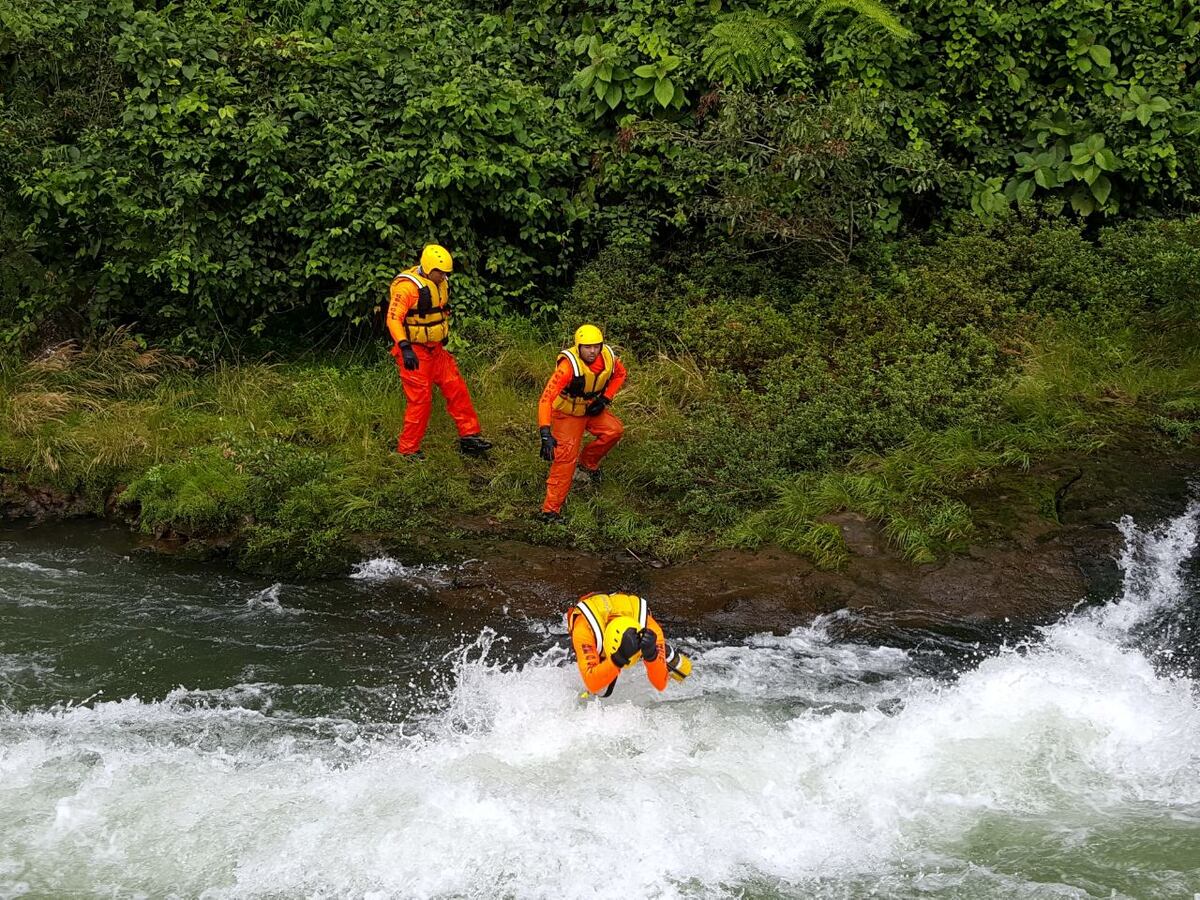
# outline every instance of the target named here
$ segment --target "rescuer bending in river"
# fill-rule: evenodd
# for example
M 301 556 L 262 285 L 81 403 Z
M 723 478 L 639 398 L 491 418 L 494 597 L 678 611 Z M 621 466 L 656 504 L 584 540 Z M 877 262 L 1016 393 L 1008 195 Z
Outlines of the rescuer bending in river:
M 592 593 L 583 596 L 567 613 L 566 622 L 580 674 L 588 694 L 610 696 L 622 670 L 641 660 L 648 679 L 659 692 L 665 689 L 669 677 L 680 682 L 691 673 L 691 661 L 682 653 L 666 644 L 662 629 L 650 614 L 645 599 L 631 594 Z

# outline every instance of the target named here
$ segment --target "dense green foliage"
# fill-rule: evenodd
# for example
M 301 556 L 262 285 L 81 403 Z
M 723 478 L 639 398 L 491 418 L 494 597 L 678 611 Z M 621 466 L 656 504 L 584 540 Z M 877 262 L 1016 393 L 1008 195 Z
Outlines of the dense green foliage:
M 331 316 L 345 327 L 376 321 L 387 281 L 429 239 L 443 240 L 457 253 L 456 304 L 464 319 L 519 313 L 551 317 L 574 272 L 602 249 L 716 244 L 808 260 L 847 260 L 862 237 L 901 233 L 950 220 L 957 212 L 992 219 L 1014 204 L 1046 203 L 1096 222 L 1191 209 L 1200 183 L 1196 13 L 1183 2 L 1076 3 L 813 0 L 550 2 L 422 4 L 407 0 L 286 0 L 257 4 L 212 0 L 163 5 L 125 0 L 4 0 L 0 9 L 0 333 L 9 340 L 36 332 L 81 334 L 132 321 L 156 341 L 187 352 L 228 353 L 260 334 L 281 347 L 309 344 Z
M 461 359 L 494 450 L 487 462 L 457 456 L 450 419 L 437 411 L 421 464 L 391 454 L 404 403 L 391 360 L 373 351 L 319 361 L 195 370 L 121 332 L 83 349 L 66 344 L 25 364 L 11 357 L 0 366 L 0 469 L 16 478 L 122 504 L 151 533 L 234 537 L 233 552 L 244 565 L 310 573 L 333 570 L 355 555 L 359 536 L 393 540 L 411 550 L 422 537 L 469 529 L 514 529 L 533 538 L 676 557 L 719 543 L 747 546 L 771 540 L 836 566 L 847 553 L 830 515 L 849 510 L 878 520 L 899 551 L 919 561 L 963 544 L 981 527 L 971 500 L 996 473 L 1020 471 L 1053 454 L 1090 450 L 1134 431 L 1166 442 L 1194 440 L 1200 426 L 1200 220 L 1130 224 L 1101 231 L 1095 243 L 1063 220 L 975 228 L 930 244 L 906 240 L 860 265 L 774 271 L 712 252 L 680 253 L 640 268 L 612 252 L 584 271 L 565 304 L 568 315 L 587 318 L 604 309 L 632 375 L 613 409 L 627 423 L 627 436 L 604 464 L 609 476 L 600 489 L 577 488 L 566 504 L 566 528 L 531 525 L 544 488 L 545 465 L 537 458 L 532 409 L 560 342 L 523 319 L 472 323 Z

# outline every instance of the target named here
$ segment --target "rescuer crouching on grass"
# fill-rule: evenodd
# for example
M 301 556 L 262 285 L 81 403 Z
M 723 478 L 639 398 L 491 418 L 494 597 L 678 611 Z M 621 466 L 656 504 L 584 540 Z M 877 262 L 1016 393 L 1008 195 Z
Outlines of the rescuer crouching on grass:
M 556 367 L 539 399 L 538 414 L 541 459 L 550 462 L 545 499 L 538 517 L 545 521 L 558 521 L 561 517 L 560 510 L 570 490 L 578 462 L 584 474 L 594 484 L 601 480 L 600 462 L 623 436 L 623 423 L 607 409 L 625 381 L 627 371 L 610 346 L 604 343 L 603 334 L 597 326 L 585 323 L 575 331 L 573 346 L 560 351 Z M 584 432 L 591 433 L 596 439 L 581 451 Z

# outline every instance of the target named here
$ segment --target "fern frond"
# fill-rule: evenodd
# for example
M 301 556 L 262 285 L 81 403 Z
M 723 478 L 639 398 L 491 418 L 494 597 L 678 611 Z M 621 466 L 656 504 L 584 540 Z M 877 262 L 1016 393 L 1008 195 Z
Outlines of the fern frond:
M 820 22 L 828 16 L 843 12 L 853 13 L 854 17 L 851 27 L 855 30 L 868 29 L 884 33 L 898 40 L 905 41 L 912 39 L 915 35 L 902 24 L 897 16 L 886 6 L 876 0 L 819 0 L 819 2 L 810 2 L 805 4 L 811 6 L 808 23 L 810 29 L 815 29 Z
M 772 74 L 783 55 L 799 45 L 795 23 L 790 20 L 759 11 L 748 10 L 720 16 L 706 38 L 701 57 L 710 77 L 717 81 L 738 85 L 760 82 Z
M 810 38 L 818 25 L 827 17 L 842 13 L 852 13 L 852 19 L 846 27 L 846 33 L 867 30 L 887 35 L 898 40 L 909 40 L 914 36 L 881 0 L 795 0 L 792 6 L 793 15 L 783 16 L 756 10 L 745 10 L 718 16 L 704 43 L 702 57 L 708 75 L 716 81 L 743 86 L 764 81 L 776 72 L 788 54 L 800 47 Z

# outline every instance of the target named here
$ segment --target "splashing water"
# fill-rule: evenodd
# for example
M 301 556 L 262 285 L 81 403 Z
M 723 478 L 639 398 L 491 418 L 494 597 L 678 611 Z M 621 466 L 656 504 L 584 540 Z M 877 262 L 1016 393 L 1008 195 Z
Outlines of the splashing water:
M 355 565 L 349 578 L 372 582 L 399 580 L 420 587 L 438 587 L 448 585 L 451 580 L 451 567 L 446 565 L 431 565 L 427 564 L 405 565 L 390 557 L 376 557 Z
M 172 690 L 162 697 L 0 710 L 0 896 L 72 894 L 231 897 L 592 897 L 613 892 L 632 897 L 970 896 L 975 897 L 1189 897 L 1200 890 L 1200 714 L 1194 681 L 1159 666 L 1156 625 L 1198 602 L 1187 568 L 1195 554 L 1200 505 L 1156 530 L 1122 522 L 1124 593 L 1110 604 L 1080 610 L 960 672 L 948 661 L 939 675 L 914 652 L 838 641 L 835 620 L 824 619 L 783 637 L 763 635 L 738 643 L 699 641 L 695 677 L 659 695 L 637 674 L 626 676 L 608 701 L 579 701 L 577 675 L 565 648 L 501 626 L 422 658 L 440 674 L 417 688 L 424 701 L 398 716 L 296 712 L 295 706 L 260 702 L 272 683 Z M 301 628 L 304 622 L 267 616 L 273 628 Z

